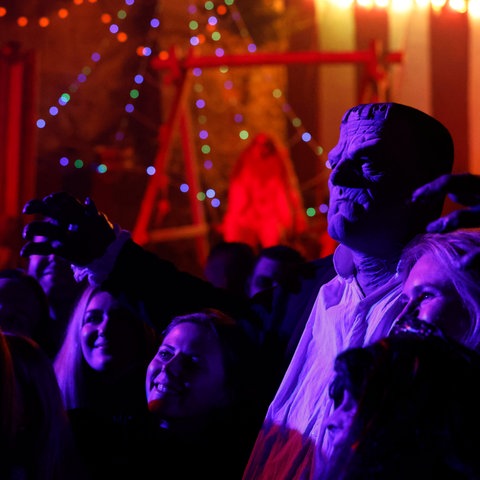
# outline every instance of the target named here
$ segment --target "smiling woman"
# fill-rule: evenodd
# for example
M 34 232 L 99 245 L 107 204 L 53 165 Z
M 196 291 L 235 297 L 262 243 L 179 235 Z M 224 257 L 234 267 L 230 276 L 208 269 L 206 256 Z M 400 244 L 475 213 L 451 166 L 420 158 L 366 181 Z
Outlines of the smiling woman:
M 451 233 L 428 234 L 420 235 L 408 245 L 402 255 L 398 268 L 399 274 L 403 279 L 402 299 L 405 305 L 397 321 L 406 316 L 412 316 L 435 325 L 446 335 L 476 350 L 480 349 L 480 290 L 479 273 L 475 268 L 461 267 L 461 260 L 463 256 L 479 248 L 480 244 L 480 232 L 473 230 L 459 230 Z
M 153 355 L 156 337 L 133 307 L 122 296 L 94 287 L 87 287 L 80 297 L 71 317 L 63 343 L 54 361 L 55 371 L 71 421 L 76 440 L 92 479 L 117 478 L 131 478 L 136 469 L 134 459 L 138 424 L 144 417 L 147 411 L 143 386 L 146 366 Z
M 255 349 L 246 335 L 234 319 L 216 310 L 207 310 L 174 318 L 164 333 L 162 342 L 147 371 L 146 388 L 149 410 L 152 415 L 154 431 L 148 450 L 157 455 L 162 451 L 162 470 L 177 479 L 203 478 L 218 479 L 240 479 L 247 459 L 263 417 L 263 410 L 257 389 L 256 372 L 258 368 Z

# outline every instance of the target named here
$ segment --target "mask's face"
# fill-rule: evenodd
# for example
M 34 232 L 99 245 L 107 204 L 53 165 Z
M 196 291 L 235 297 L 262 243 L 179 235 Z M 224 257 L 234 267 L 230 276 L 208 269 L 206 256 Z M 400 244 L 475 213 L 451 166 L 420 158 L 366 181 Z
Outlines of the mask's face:
M 372 120 L 358 121 L 342 125 L 338 143 L 329 154 L 329 165 L 332 170 L 329 179 L 330 201 L 328 215 L 328 230 L 331 237 L 355 250 L 368 253 L 377 254 L 397 248 L 403 241 L 409 224 L 407 220 L 410 211 L 406 201 L 413 188 L 413 179 L 409 177 L 406 166 L 412 157 L 409 131 L 402 132 L 402 123 L 396 127 L 382 128 L 382 124 Z
M 437 325 L 448 336 L 460 341 L 468 330 L 470 323 L 470 316 L 463 303 L 461 296 L 445 270 L 431 254 L 424 254 L 414 265 L 405 281 L 402 293 L 402 299 L 405 303 L 405 307 L 399 317 L 409 314 L 419 319 Z
M 148 404 L 150 411 L 165 419 L 179 419 L 208 414 L 225 403 L 227 396 L 225 385 L 225 374 L 222 354 L 219 342 L 213 331 L 204 326 L 188 322 L 184 322 L 175 326 L 165 337 L 156 355 L 151 362 L 147 370 L 146 379 L 146 392 Z

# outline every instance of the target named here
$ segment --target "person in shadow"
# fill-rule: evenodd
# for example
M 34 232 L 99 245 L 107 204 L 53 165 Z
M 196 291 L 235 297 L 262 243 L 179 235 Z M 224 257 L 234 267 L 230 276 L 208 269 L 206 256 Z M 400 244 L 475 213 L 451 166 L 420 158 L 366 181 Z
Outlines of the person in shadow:
M 432 324 L 410 317 L 395 329 L 391 336 L 364 347 L 350 348 L 339 354 L 335 361 L 335 376 L 329 390 L 336 408 L 327 421 L 327 428 L 334 439 L 329 463 L 324 475 L 316 476 L 317 480 L 419 480 L 438 478 L 453 480 L 480 478 L 479 436 L 480 418 L 478 389 L 472 387 L 480 376 L 480 357 L 478 353 L 446 337 Z

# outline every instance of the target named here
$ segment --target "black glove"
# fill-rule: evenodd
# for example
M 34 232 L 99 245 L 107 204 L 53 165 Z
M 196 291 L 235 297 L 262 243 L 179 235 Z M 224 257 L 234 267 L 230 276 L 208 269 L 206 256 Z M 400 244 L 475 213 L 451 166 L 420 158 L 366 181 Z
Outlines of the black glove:
M 40 200 L 36 199 L 27 202 L 22 213 L 40 215 L 45 219 L 33 221 L 24 228 L 23 237 L 28 241 L 21 250 L 20 255 L 25 258 L 32 254 L 47 255 L 52 253 L 64 258 L 74 265 L 83 266 L 102 256 L 116 237 L 113 227 L 105 215 L 99 212 L 91 199 L 87 198 L 83 204 L 73 196 L 65 192 L 57 192 L 49 195 Z

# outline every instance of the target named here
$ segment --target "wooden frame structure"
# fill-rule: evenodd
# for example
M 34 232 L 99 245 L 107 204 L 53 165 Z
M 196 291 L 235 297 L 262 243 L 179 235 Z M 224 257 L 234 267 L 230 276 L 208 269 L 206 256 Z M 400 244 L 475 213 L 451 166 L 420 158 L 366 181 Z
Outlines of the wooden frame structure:
M 207 56 L 195 57 L 192 49 L 185 58 L 180 58 L 172 48 L 167 59 L 155 58 L 152 64 L 154 68 L 170 70 L 170 81 L 175 81 L 176 91 L 167 123 L 160 127 L 159 138 L 160 147 L 157 153 L 154 165 L 156 173 L 149 179 L 132 234 L 134 240 L 140 244 L 155 243 L 183 238 L 196 238 L 199 258 L 205 258 L 208 246 L 206 240 L 208 229 L 202 205 L 196 198 L 196 191 L 199 191 L 199 179 L 189 120 L 189 110 L 185 104 L 188 96 L 189 74 L 193 68 L 212 68 L 224 66 L 234 67 L 239 66 L 307 64 L 338 64 L 351 63 L 365 65 L 365 74 L 361 86 L 360 102 L 367 101 L 385 101 L 388 86 L 386 65 L 401 62 L 403 57 L 401 52 L 384 53 L 380 42 L 373 40 L 368 50 L 352 52 L 317 52 L 313 51 L 277 53 L 256 53 L 241 55 Z M 194 224 L 176 227 L 151 229 L 152 220 L 159 195 L 165 194 L 168 186 L 168 179 L 165 172 L 177 129 L 180 129 L 187 179 L 190 186 L 190 206 Z

